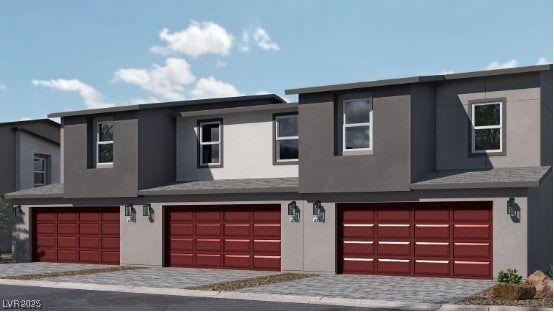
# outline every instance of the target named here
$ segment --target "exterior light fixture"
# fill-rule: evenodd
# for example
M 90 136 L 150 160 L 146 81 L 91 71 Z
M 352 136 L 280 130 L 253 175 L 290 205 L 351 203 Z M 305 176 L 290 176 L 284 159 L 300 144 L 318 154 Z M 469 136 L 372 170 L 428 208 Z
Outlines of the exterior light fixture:
M 507 213 L 511 218 L 515 219 L 519 219 L 519 210 L 515 203 L 515 199 L 511 197 L 511 198 L 508 199 L 507 204 Z
M 132 216 L 133 204 L 127 204 L 129 205 L 125 205 L 125 216 L 129 217 Z
M 143 206 L 143 216 L 146 216 L 150 217 L 151 215 L 151 204 L 146 204 L 144 205 Z
M 21 207 L 20 205 L 14 205 L 12 208 L 12 212 L 14 217 L 16 217 L 21 216 L 22 212 Z
M 293 223 L 299 223 L 300 221 L 300 210 L 296 205 L 296 201 L 291 201 L 288 205 L 288 215 L 292 217 L 290 217 L 290 222 Z
M 320 201 L 316 201 L 313 205 L 313 223 L 324 223 L 325 221 L 325 210 L 321 204 L 321 202 Z

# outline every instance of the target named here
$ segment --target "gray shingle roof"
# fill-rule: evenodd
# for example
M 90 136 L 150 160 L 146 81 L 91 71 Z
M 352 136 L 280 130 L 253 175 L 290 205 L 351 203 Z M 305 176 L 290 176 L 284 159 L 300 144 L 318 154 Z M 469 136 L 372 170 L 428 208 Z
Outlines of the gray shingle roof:
M 4 197 L 8 199 L 29 198 L 63 198 L 64 194 L 64 184 L 51 184 L 45 186 L 28 189 L 14 192 L 5 194 Z
M 203 181 L 194 181 L 177 183 L 170 185 L 148 189 L 140 190 L 138 195 L 170 195 L 193 194 L 224 193 L 252 193 L 298 192 L 298 177 L 289 177 L 287 178 L 248 179 L 230 179 Z
M 430 174 L 418 181 L 411 184 L 412 190 L 437 189 L 450 189 L 473 188 L 493 188 L 516 187 L 538 187 L 543 180 L 552 168 L 548 166 L 541 167 L 524 167 L 498 168 L 475 170 L 453 170 L 437 171 Z

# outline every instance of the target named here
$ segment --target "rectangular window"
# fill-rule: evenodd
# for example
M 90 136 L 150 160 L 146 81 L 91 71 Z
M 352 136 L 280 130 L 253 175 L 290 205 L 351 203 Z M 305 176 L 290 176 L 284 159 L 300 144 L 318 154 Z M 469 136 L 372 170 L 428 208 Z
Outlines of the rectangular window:
M 96 139 L 97 145 L 96 157 L 98 165 L 107 164 L 113 164 L 113 122 L 109 121 L 103 121 L 97 123 L 97 135 Z
M 35 155 L 34 160 L 34 185 L 35 187 L 42 186 L 48 184 L 47 181 L 47 167 L 48 163 L 47 161 L 47 157 Z
M 298 130 L 298 114 L 290 114 L 286 115 L 275 115 L 275 158 L 276 162 L 289 162 L 298 160 L 298 145 L 299 141 Z
M 503 127 L 502 123 L 503 111 L 503 102 L 500 101 L 496 102 L 480 103 L 472 103 L 472 153 L 481 153 L 502 152 L 503 148 Z
M 367 99 L 362 99 L 344 100 L 342 109 L 343 115 L 343 127 L 342 131 L 343 151 L 372 150 L 372 102 L 371 97 Z
M 216 166 L 222 164 L 221 159 L 222 150 L 221 147 L 222 138 L 221 125 L 221 120 L 217 120 L 215 121 L 207 121 L 199 122 L 199 162 L 200 166 L 210 166 L 214 165 Z

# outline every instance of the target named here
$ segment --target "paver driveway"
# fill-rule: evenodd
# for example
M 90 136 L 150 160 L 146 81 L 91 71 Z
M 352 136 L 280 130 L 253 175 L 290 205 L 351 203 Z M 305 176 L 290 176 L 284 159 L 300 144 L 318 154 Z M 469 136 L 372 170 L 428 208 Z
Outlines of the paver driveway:
M 239 292 L 309 296 L 333 297 L 355 299 L 414 302 L 425 303 L 453 303 L 492 286 L 496 283 L 491 280 L 474 280 L 464 279 L 407 277 L 385 276 L 350 275 L 336 275 L 330 274 L 316 277 L 238 290 Z

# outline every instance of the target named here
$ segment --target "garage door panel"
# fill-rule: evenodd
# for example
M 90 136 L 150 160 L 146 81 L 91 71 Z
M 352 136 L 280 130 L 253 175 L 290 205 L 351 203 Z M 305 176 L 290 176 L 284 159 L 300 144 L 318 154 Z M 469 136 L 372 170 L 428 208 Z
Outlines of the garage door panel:
M 196 254 L 195 261 L 196 259 L 196 265 L 199 267 L 221 267 L 222 265 L 222 256 L 219 254 Z
M 449 224 L 415 224 L 415 239 L 420 240 L 420 239 L 443 240 L 448 240 L 450 237 L 450 228 Z
M 224 221 L 229 222 L 250 222 L 251 216 L 251 215 L 250 211 L 225 211 L 224 214 Z
M 57 247 L 60 248 L 77 248 L 79 247 L 77 237 L 58 237 L 57 243 Z
M 250 248 L 251 242 L 250 240 L 230 239 L 226 239 L 225 242 L 224 252 L 233 252 L 250 253 Z
M 263 224 L 265 225 L 254 224 L 254 236 L 271 238 L 272 237 L 276 238 L 280 237 L 281 232 L 280 229 L 280 225 L 278 224 Z
M 216 222 L 221 221 L 221 213 L 218 211 L 203 211 L 199 210 L 196 214 L 196 221 L 199 222 Z
M 279 270 L 276 268 L 280 268 L 281 257 L 279 256 L 254 256 L 254 258 L 253 265 L 254 269 L 267 270 Z
M 252 257 L 248 255 L 225 255 L 224 262 L 225 260 L 224 267 L 231 268 L 244 269 L 248 269 L 251 267 Z
M 490 240 L 492 235 L 491 231 L 491 227 L 488 225 L 458 225 L 454 224 L 454 240 L 462 240 L 466 239 L 471 240 Z
M 374 225 L 372 224 L 344 224 L 343 233 L 343 234 L 346 239 L 372 239 L 374 236 Z
M 171 224 L 170 227 L 170 234 L 176 236 L 192 236 L 193 234 L 193 225 L 191 224 Z
M 120 246 L 119 231 L 119 207 L 83 207 L 37 208 L 32 207 L 33 227 L 33 261 L 68 262 L 75 262 L 119 264 L 119 250 Z M 109 254 L 105 257 L 100 255 L 105 252 Z M 109 228 L 102 233 L 100 229 Z M 115 255 L 110 258 L 110 254 Z
M 259 211 L 255 210 L 253 212 L 253 221 L 259 223 L 269 222 L 270 223 L 276 222 L 280 223 L 280 211 L 278 210 L 263 210 Z
M 379 210 L 376 212 L 377 216 L 377 221 L 380 222 L 410 222 L 411 220 L 411 211 L 409 210 L 399 210 L 395 209 L 389 210 L 382 209 L 384 210 Z
M 454 222 L 490 222 L 492 214 L 490 210 L 467 209 L 455 209 L 454 212 Z
M 250 224 L 225 224 L 225 235 L 228 237 L 250 237 Z
M 348 210 L 344 211 L 343 216 L 343 222 L 346 223 L 373 223 L 375 219 L 373 211 L 364 210 L 360 209 L 355 209 L 353 210 Z
M 342 262 L 344 266 L 343 273 L 360 274 L 369 274 L 375 272 L 375 260 L 371 258 L 366 258 L 358 257 L 360 258 L 352 257 L 345 257 Z
M 454 243 L 454 257 L 459 258 L 484 258 L 486 259 L 491 258 L 491 249 L 489 243 Z
M 379 224 L 377 227 L 377 234 L 378 238 L 383 239 L 400 239 L 407 238 L 411 237 L 412 230 L 410 224 Z
M 414 210 L 414 221 L 417 222 L 449 222 L 450 220 L 450 212 L 449 210 L 437 209 L 431 209 L 433 210 L 427 209 L 418 209 Z
M 454 261 L 454 276 L 459 277 L 474 277 L 491 276 L 492 274 L 491 270 L 492 266 L 492 263 L 487 261 L 482 262 L 474 261 Z
M 427 257 L 446 258 L 450 258 L 450 243 L 446 242 L 416 242 L 415 245 L 415 252 L 414 250 L 415 257 Z
M 407 259 L 378 259 L 377 264 L 377 272 L 382 273 L 394 274 L 409 275 L 411 274 L 412 261 Z
M 221 249 L 221 240 L 219 239 L 198 239 L 196 242 L 196 250 L 199 251 L 208 251 L 219 252 Z
M 191 211 L 172 211 L 172 212 L 169 216 L 169 220 L 170 224 L 173 222 L 193 222 L 193 212 Z
M 412 244 L 409 242 L 394 242 L 380 241 L 377 245 L 377 254 L 380 258 L 380 256 L 390 256 L 409 257 L 411 256 Z
M 169 265 L 172 266 L 183 266 L 188 267 L 193 266 L 194 262 L 194 255 L 191 253 L 171 253 L 169 259 Z
M 253 246 L 254 245 L 253 249 L 254 253 L 259 253 L 276 254 L 276 255 L 280 254 L 281 246 L 281 241 L 279 240 L 256 240 L 255 238 Z
M 56 232 L 56 225 L 54 224 L 38 224 L 37 227 L 36 232 L 37 230 L 37 234 L 55 234 Z
M 343 241 L 342 250 L 345 257 L 352 257 L 356 256 L 365 257 L 374 257 L 374 241 Z
M 414 270 L 416 275 L 429 276 L 451 276 L 450 267 L 450 261 L 446 260 L 447 261 L 425 260 L 415 260 Z
M 221 234 L 221 226 L 218 224 L 197 224 L 196 227 L 196 233 L 194 233 L 198 236 L 220 236 Z

